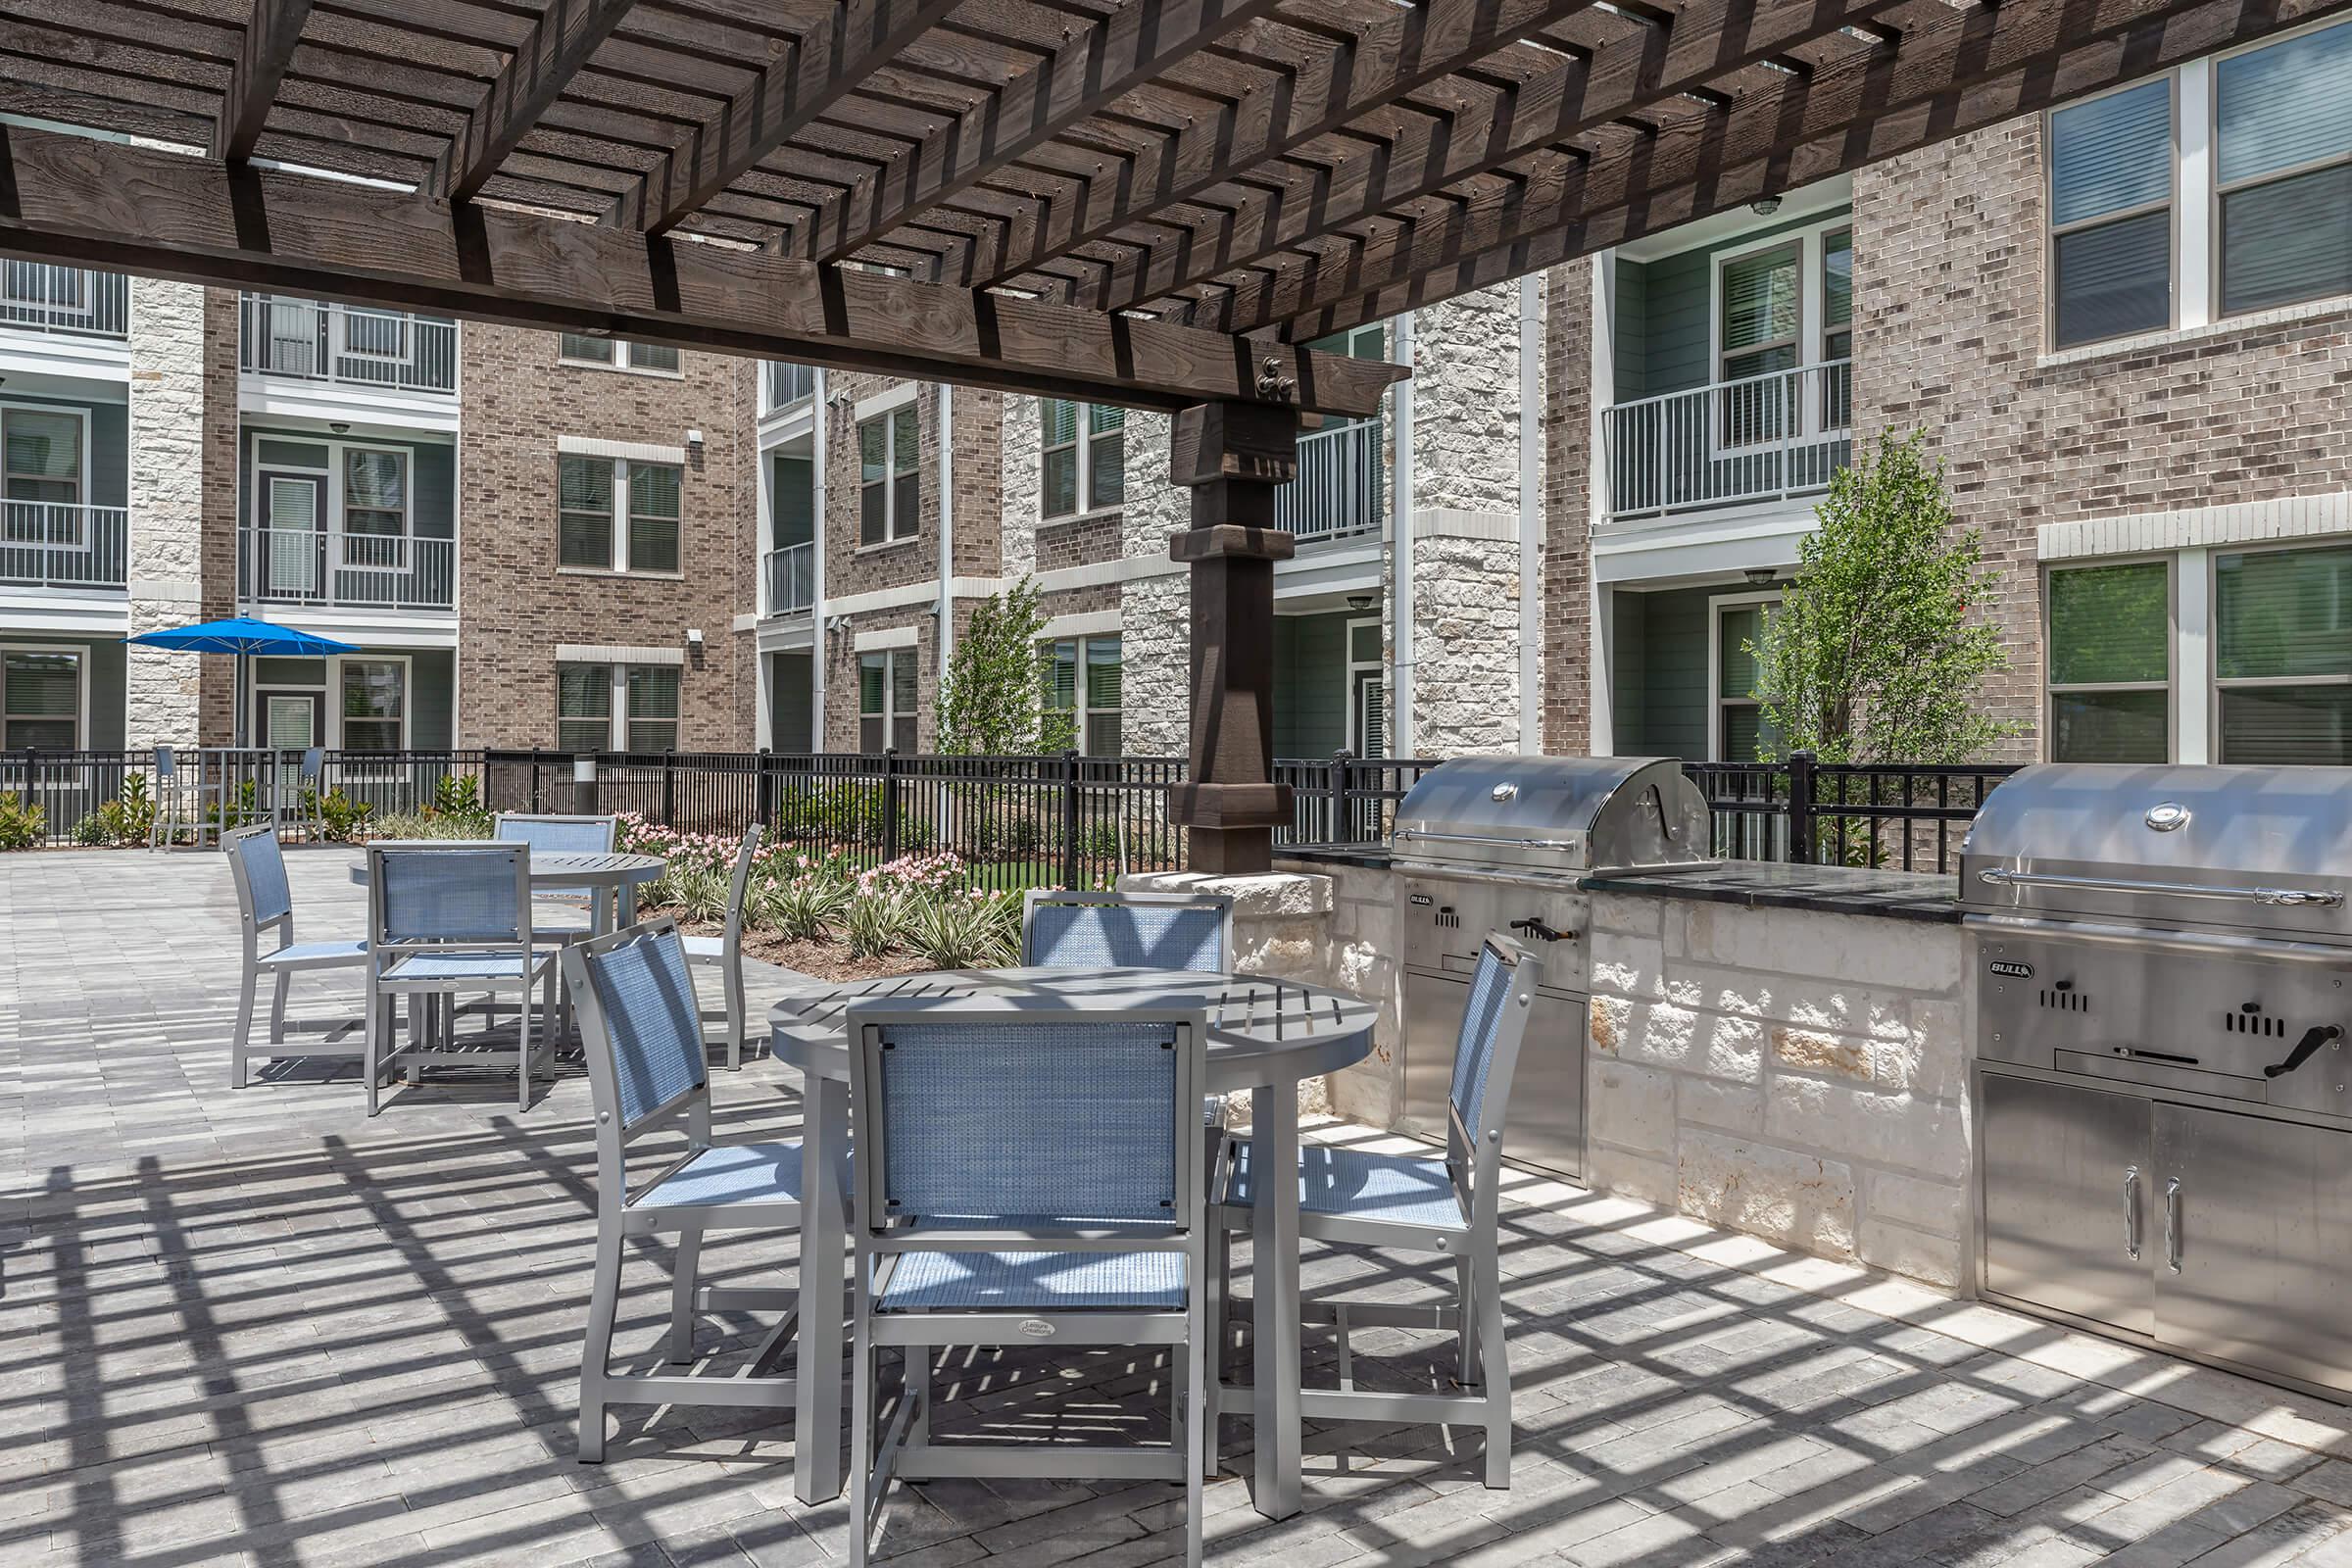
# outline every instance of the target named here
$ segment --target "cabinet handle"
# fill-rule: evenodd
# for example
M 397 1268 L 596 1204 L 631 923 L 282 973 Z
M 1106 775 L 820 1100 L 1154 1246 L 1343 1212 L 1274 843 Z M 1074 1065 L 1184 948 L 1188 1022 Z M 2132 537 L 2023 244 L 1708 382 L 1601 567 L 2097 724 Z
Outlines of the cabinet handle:
M 2165 1255 L 2168 1268 L 2175 1273 L 2181 1272 L 2180 1235 L 2179 1226 L 2180 1205 L 2180 1178 L 2171 1176 L 2166 1183 Z
M 2138 1201 L 2139 1167 L 2132 1164 L 2124 1173 L 2123 1189 L 2125 1215 L 2125 1235 L 2128 1256 L 2134 1261 L 2141 1256 L 2141 1240 Z

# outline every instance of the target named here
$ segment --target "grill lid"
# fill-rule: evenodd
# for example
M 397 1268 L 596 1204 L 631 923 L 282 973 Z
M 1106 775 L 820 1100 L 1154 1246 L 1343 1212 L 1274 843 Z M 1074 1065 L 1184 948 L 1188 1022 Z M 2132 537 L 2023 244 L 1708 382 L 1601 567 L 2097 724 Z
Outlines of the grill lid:
M 1391 848 L 1398 858 L 1426 864 L 1517 872 L 1544 871 L 1574 874 L 1594 870 L 1706 863 L 1710 825 L 1704 800 L 1672 758 L 1462 757 L 1424 773 L 1398 806 Z
M 2047 764 L 2024 768 L 1991 790 L 1962 846 L 1960 898 L 1972 911 L 2139 924 L 2213 926 L 2352 941 L 2346 880 L 2352 876 L 2352 768 L 2312 766 L 2253 767 L 2180 765 Z

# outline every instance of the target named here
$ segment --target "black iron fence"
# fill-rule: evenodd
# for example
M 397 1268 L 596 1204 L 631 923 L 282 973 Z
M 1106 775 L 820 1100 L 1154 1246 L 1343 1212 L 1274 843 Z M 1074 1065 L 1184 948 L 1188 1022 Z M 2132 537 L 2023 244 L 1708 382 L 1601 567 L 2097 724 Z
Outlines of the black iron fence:
M 328 796 L 368 808 L 366 829 L 462 794 L 487 810 L 628 812 L 675 832 L 732 837 L 757 820 L 782 839 L 864 868 L 912 854 L 951 851 L 968 862 L 981 886 L 1098 885 L 1128 871 L 1180 869 L 1186 864 L 1186 835 L 1167 817 L 1166 795 L 1186 777 L 1182 759 L 755 753 L 569 753 L 495 750 L 325 753 L 321 777 Z M 158 794 L 152 752 L 0 752 L 0 793 L 41 807 L 45 843 L 119 843 L 102 814 L 110 803 Z M 1281 843 L 1384 842 L 1397 802 L 1432 760 L 1354 759 L 1344 753 L 1327 760 L 1277 761 L 1275 777 L 1294 786 L 1298 806 Z M 232 823 L 280 815 L 294 826 L 302 801 L 301 752 L 186 750 L 176 758 L 184 782 L 198 770 Z
M 1687 763 L 1687 772 L 1705 797 L 1712 814 L 1716 858 L 1866 866 L 1947 874 L 1956 869 L 1960 843 L 1987 793 L 2022 764 L 1897 765 L 1822 763 L 1801 751 L 1781 763 Z

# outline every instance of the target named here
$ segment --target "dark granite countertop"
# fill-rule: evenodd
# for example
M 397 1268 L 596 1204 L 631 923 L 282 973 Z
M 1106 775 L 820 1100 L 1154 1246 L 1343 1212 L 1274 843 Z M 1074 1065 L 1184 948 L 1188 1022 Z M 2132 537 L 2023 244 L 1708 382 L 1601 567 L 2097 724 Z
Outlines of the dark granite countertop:
M 1375 869 L 1387 869 L 1391 863 L 1391 855 L 1385 845 L 1353 843 L 1276 845 L 1274 858 L 1346 865 Z
M 1951 923 L 1960 920 L 1954 876 L 1870 869 L 1728 860 L 1719 865 L 1683 871 L 1634 872 L 1587 876 L 1579 884 L 1587 889 L 1734 904 L 1756 907 L 1779 907 Z

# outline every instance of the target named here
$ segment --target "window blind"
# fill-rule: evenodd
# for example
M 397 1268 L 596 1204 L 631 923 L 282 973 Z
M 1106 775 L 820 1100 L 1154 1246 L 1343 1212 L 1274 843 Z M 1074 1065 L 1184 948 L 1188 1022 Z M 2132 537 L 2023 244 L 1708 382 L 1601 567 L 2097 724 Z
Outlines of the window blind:
M 2215 75 L 2218 178 L 2226 185 L 2352 153 L 2352 24 L 2342 24 L 2219 61 Z
M 2170 615 L 2169 567 L 2162 561 L 2059 570 L 2050 573 L 2048 597 L 2050 680 L 2053 685 L 2163 682 L 2169 679 L 2168 648 Z
M 2052 223 L 2060 227 L 2170 200 L 2173 178 L 2171 77 L 2165 75 L 2135 87 L 2054 112 L 2051 116 Z

